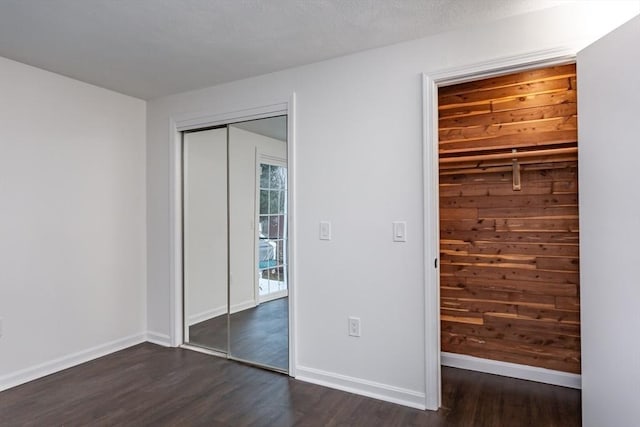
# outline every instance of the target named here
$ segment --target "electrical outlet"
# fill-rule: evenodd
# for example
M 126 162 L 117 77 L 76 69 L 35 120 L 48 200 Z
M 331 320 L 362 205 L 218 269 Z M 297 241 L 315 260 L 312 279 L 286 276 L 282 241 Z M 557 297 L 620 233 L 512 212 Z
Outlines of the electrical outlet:
M 360 318 L 354 317 L 349 317 L 348 320 L 348 330 L 349 336 L 358 337 L 362 336 L 361 335 L 361 327 Z

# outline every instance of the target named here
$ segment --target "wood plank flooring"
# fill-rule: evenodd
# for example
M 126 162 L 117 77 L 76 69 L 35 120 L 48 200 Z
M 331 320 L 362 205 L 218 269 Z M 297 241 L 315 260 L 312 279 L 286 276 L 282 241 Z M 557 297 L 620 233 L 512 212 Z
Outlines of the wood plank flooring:
M 557 426 L 568 427 L 580 425 L 581 391 L 451 368 L 443 368 L 443 408 L 437 412 L 422 411 L 297 381 L 283 375 L 183 349 L 167 348 L 144 343 L 0 393 L 0 425 L 4 427 L 23 426 L 261 426 L 507 426 Z

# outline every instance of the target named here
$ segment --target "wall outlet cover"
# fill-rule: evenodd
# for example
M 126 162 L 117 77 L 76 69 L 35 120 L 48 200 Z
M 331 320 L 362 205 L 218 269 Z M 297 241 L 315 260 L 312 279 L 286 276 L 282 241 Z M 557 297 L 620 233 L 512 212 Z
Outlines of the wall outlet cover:
M 361 329 L 360 318 L 354 317 L 349 317 L 348 320 L 348 332 L 349 336 L 358 337 L 362 336 L 361 335 Z

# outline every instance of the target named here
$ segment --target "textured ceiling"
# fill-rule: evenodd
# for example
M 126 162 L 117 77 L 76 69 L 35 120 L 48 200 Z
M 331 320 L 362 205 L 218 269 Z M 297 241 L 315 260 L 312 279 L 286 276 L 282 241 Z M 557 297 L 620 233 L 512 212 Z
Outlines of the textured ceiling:
M 15 60 L 123 93 L 145 99 L 209 86 L 425 36 L 472 24 L 477 24 L 557 5 L 568 0 L 0 0 L 0 55 Z

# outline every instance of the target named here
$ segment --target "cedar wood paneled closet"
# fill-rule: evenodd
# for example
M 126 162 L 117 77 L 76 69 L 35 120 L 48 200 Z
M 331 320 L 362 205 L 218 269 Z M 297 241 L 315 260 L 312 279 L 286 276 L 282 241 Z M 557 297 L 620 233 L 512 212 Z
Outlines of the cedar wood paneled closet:
M 570 64 L 518 73 L 439 88 L 440 237 L 441 329 L 442 351 L 580 374 L 579 242 L 578 213 L 576 66 Z

